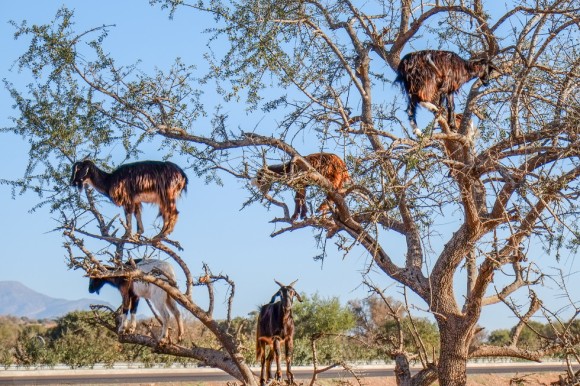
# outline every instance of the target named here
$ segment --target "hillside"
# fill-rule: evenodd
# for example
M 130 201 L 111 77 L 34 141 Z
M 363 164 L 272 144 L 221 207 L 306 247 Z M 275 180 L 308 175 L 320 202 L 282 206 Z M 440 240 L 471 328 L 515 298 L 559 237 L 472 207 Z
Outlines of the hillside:
M 94 299 L 89 299 L 69 300 L 53 298 L 37 292 L 16 281 L 0 281 L 0 315 L 10 315 L 20 317 L 26 317 L 32 319 L 53 319 L 59 317 L 76 310 L 90 310 L 90 304 L 110 304 Z

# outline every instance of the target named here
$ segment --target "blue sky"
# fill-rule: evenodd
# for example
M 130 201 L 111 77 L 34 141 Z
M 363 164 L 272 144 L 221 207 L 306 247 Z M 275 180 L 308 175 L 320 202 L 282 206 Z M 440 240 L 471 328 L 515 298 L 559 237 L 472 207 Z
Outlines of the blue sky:
M 276 228 L 268 222 L 279 214 L 274 207 L 270 212 L 259 205 L 240 210 L 248 195 L 240 183 L 226 177 L 224 186 L 208 185 L 191 174 L 188 193 L 179 201 L 180 219 L 171 238 L 180 241 L 185 250 L 181 255 L 194 273 L 201 274 L 202 262 L 208 263 L 213 272 L 228 275 L 236 284 L 235 315 L 246 315 L 268 300 L 277 288 L 274 279 L 287 283 L 299 278 L 295 288 L 308 294 L 318 293 L 324 297 L 338 296 L 342 301 L 368 296 L 367 289 L 361 286 L 361 271 L 365 270 L 370 258 L 361 249 L 356 249 L 345 257 L 332 246 L 323 264 L 312 259 L 318 252 L 311 230 L 302 230 L 272 238 L 268 235 Z M 23 87 L 29 80 L 10 67 L 26 47 L 25 41 L 14 41 L 14 29 L 7 22 L 27 20 L 29 24 L 50 22 L 62 4 L 74 10 L 78 32 L 105 24 L 115 24 L 106 41 L 106 48 L 119 63 L 131 64 L 141 59 L 143 69 L 166 68 L 179 56 L 188 64 L 197 64 L 200 70 L 204 68 L 203 57 L 205 37 L 200 34 L 211 18 L 194 18 L 190 12 L 177 14 L 173 20 L 168 20 L 167 13 L 151 6 L 144 0 L 90 2 L 86 1 L 40 1 L 23 0 L 2 3 L 0 15 L 0 77 Z M 46 209 L 28 212 L 38 202 L 34 194 L 19 195 L 13 201 L 9 187 L 0 186 L 0 197 L 4 215 L 0 225 L 2 243 L 0 280 L 16 280 L 35 290 L 53 297 L 69 299 L 88 297 L 88 279 L 79 271 L 68 271 L 65 262 L 65 251 L 62 247 L 63 239 L 60 233 L 51 231 L 57 225 Z M 19 178 L 26 168 L 28 146 L 22 139 L 11 134 L 3 134 L 0 143 L 0 179 Z M 515 325 L 515 319 L 507 317 L 500 306 L 485 309 L 481 322 L 488 330 Z M 10 126 L 9 117 L 15 114 L 8 94 L 3 87 L 0 91 L 0 127 Z M 247 116 L 242 107 L 228 112 L 248 127 L 259 125 L 261 117 Z M 402 291 L 383 275 L 374 275 L 378 285 L 389 289 L 396 298 Z M 114 289 L 103 289 L 99 299 L 118 305 L 120 299 Z M 144 213 L 145 229 L 152 233 L 151 223 L 155 221 L 156 211 L 152 208 Z M 157 159 L 161 156 L 152 151 L 140 159 Z M 223 291 L 215 298 L 218 303 L 227 301 Z M 120 150 L 112 155 L 119 162 L 125 154 Z M 105 202 L 112 214 L 122 210 Z M 401 254 L 398 244 L 394 243 L 391 253 Z M 203 303 L 203 292 L 195 295 L 195 299 Z M 217 310 L 217 317 L 223 317 L 223 306 Z M 571 260 L 565 269 L 573 270 Z
M 366 289 L 360 287 L 360 270 L 364 269 L 367 258 L 362 252 L 351 254 L 344 261 L 339 253 L 332 254 L 322 264 L 311 259 L 318 253 L 310 231 L 301 231 L 275 238 L 268 236 L 276 228 L 268 222 L 278 214 L 274 209 L 270 212 L 258 205 L 239 211 L 248 194 L 240 183 L 226 178 L 224 187 L 208 185 L 190 173 L 188 191 L 178 203 L 180 218 L 171 239 L 179 240 L 185 250 L 181 255 L 194 273 L 201 273 L 202 262 L 208 263 L 213 272 L 228 275 L 236 284 L 235 315 L 244 315 L 255 310 L 259 304 L 268 301 L 277 288 L 273 278 L 285 283 L 299 279 L 295 288 L 308 294 L 318 292 L 322 297 L 339 296 L 342 301 L 366 296 Z M 115 24 L 106 43 L 116 60 L 129 65 L 140 59 L 144 69 L 168 66 L 179 56 L 188 64 L 197 63 L 202 68 L 203 39 L 197 39 L 203 26 L 192 21 L 191 15 L 168 20 L 167 14 L 150 6 L 147 1 L 106 1 L 97 3 L 80 1 L 59 2 L 35 1 L 3 2 L 0 20 L 0 46 L 3 54 L 0 58 L 0 76 L 17 85 L 24 85 L 29 81 L 11 65 L 26 48 L 26 42 L 13 40 L 14 28 L 7 22 L 27 20 L 29 24 L 50 22 L 62 4 L 75 10 L 75 20 L 79 31 L 104 24 Z M 88 279 L 79 271 L 67 270 L 61 232 L 51 230 L 57 225 L 46 209 L 28 212 L 38 202 L 35 194 L 26 194 L 12 199 L 10 188 L 0 185 L 0 199 L 3 204 L 5 221 L 0 221 L 3 248 L 1 254 L 3 265 L 0 271 L 0 280 L 16 280 L 35 290 L 53 297 L 71 299 L 90 297 L 87 291 Z M 17 178 L 23 175 L 26 165 L 28 148 L 26 142 L 12 134 L 3 134 L 0 144 L 1 179 Z M 6 90 L 1 88 L 0 127 L 10 126 L 9 117 L 16 113 Z M 152 222 L 159 224 L 155 208 L 149 207 L 144 214 L 145 227 L 153 234 Z M 118 305 L 120 299 L 113 288 L 108 287 L 101 292 L 99 299 Z M 151 152 L 140 159 L 156 159 L 161 156 Z M 123 211 L 106 202 L 108 212 Z M 216 302 L 225 301 L 227 295 L 223 292 L 216 297 Z M 125 154 L 120 148 L 117 158 L 118 163 Z M 223 316 L 223 306 L 216 316 Z M 204 302 L 201 293 L 197 301 Z

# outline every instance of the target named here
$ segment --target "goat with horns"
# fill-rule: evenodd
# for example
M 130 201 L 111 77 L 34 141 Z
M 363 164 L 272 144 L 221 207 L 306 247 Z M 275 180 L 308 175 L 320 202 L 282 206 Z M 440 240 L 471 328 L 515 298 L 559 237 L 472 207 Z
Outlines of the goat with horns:
M 313 168 L 330 182 L 335 190 L 341 194 L 345 193 L 344 185 L 350 181 L 350 177 L 345 162 L 338 156 L 334 154 L 321 152 L 308 155 L 303 157 Z M 277 178 L 294 175 L 300 171 L 307 171 L 307 165 L 300 165 L 298 159 L 295 158 L 286 163 L 277 165 L 266 166 L 258 171 L 254 183 L 264 195 L 270 190 L 273 181 Z M 300 181 L 295 189 L 295 209 L 291 218 L 293 222 L 299 215 L 302 220 L 307 216 L 306 196 L 306 189 L 309 184 L 305 181 Z M 329 204 L 332 200 L 328 194 L 326 200 L 320 206 L 317 211 L 323 213 L 329 211 Z
M 280 359 L 281 355 L 280 348 L 280 341 L 284 342 L 287 371 L 287 376 L 289 384 L 293 384 L 295 380 L 291 371 L 291 366 L 294 343 L 294 323 L 292 315 L 292 309 L 294 297 L 302 303 L 302 299 L 293 287 L 297 280 L 286 286 L 276 281 L 280 288 L 272 297 L 270 303 L 263 305 L 260 309 L 257 326 L 256 341 L 256 358 L 261 364 L 260 384 L 264 385 L 266 380 L 271 380 L 271 363 L 274 358 L 276 359 L 276 380 L 280 382 L 282 374 L 280 368 Z M 266 345 L 271 348 L 266 360 Z M 277 296 L 281 297 L 279 301 L 274 302 Z M 264 378 L 264 372 L 266 368 L 266 378 Z
M 141 216 L 142 202 L 153 203 L 159 206 L 159 214 L 163 219 L 163 226 L 159 234 L 154 238 L 162 238 L 172 232 L 177 221 L 178 213 L 176 206 L 176 201 L 182 191 L 186 191 L 188 180 L 186 175 L 182 169 L 174 163 L 158 161 L 145 161 L 126 164 L 119 167 L 110 174 L 100 169 L 90 160 L 83 160 L 73 165 L 70 183 L 81 191 L 85 184 L 91 185 L 95 189 L 109 198 L 115 204 L 124 208 L 126 219 L 127 231 L 124 237 L 130 237 L 132 229 L 132 215 L 134 214 L 137 221 L 137 235 L 143 234 L 144 230 Z
M 150 299 L 154 308 L 159 314 L 162 324 L 161 334 L 158 341 L 163 342 L 169 337 L 168 331 L 170 316 L 170 311 L 176 319 L 178 330 L 178 341 L 182 341 L 183 329 L 183 323 L 180 312 L 174 299 L 169 296 L 164 290 L 154 284 L 142 281 L 135 281 L 129 278 L 118 276 L 113 277 L 91 277 L 89 281 L 89 292 L 98 294 L 104 285 L 108 284 L 118 289 L 122 297 L 122 319 L 118 327 L 118 333 L 126 332 L 133 333 L 136 328 L 136 313 L 140 298 Z M 176 285 L 176 278 L 174 270 L 171 264 L 164 261 L 152 259 L 135 259 L 135 268 L 146 274 L 150 274 L 159 275 L 162 280 L 168 281 L 171 285 Z M 127 315 L 130 311 L 131 317 L 130 326 L 128 326 Z M 133 265 L 126 263 L 126 268 L 130 268 Z
M 498 70 L 489 59 L 483 58 L 464 60 L 454 52 L 434 50 L 426 50 L 409 53 L 402 58 L 398 67 L 395 82 L 400 84 L 408 98 L 407 113 L 415 135 L 419 136 L 423 133 L 418 129 L 416 121 L 416 110 L 418 104 L 437 114 L 446 100 L 447 106 L 447 121 L 451 127 L 455 129 L 454 108 L 454 94 L 458 92 L 462 85 L 475 78 L 479 78 L 484 86 L 488 85 L 492 70 Z

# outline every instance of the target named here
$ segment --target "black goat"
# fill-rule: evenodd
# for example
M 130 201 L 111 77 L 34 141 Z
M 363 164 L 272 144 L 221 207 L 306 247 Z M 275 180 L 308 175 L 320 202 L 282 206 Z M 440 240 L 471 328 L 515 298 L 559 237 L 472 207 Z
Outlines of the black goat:
M 284 342 L 285 346 L 285 353 L 287 369 L 287 377 L 290 384 L 294 384 L 294 378 L 291 369 L 292 356 L 293 352 L 294 323 L 292 315 L 292 307 L 294 297 L 302 303 L 302 299 L 292 286 L 297 282 L 295 281 L 286 286 L 276 281 L 280 288 L 272 297 L 270 303 L 263 305 L 260 309 L 257 326 L 256 341 L 256 358 L 261 364 L 260 384 L 264 385 L 266 380 L 271 380 L 271 362 L 275 356 L 277 369 L 275 377 L 279 381 L 281 380 L 280 359 L 281 355 L 280 348 L 280 341 Z M 269 354 L 266 360 L 266 344 L 271 348 Z M 280 296 L 280 301 L 274 302 L 277 296 Z M 266 378 L 264 378 L 264 372 L 266 368 Z
M 417 128 L 416 117 L 416 110 L 418 103 L 435 113 L 447 102 L 447 120 L 452 128 L 456 128 L 454 116 L 454 94 L 458 92 L 461 86 L 472 79 L 478 77 L 484 86 L 488 85 L 491 72 L 498 69 L 487 59 L 478 59 L 464 60 L 454 52 L 434 50 L 425 50 L 407 54 L 402 58 L 398 67 L 395 82 L 400 84 L 408 98 L 407 113 L 415 134 L 419 136 L 422 132 Z
M 308 155 L 303 157 L 316 171 L 329 180 L 335 190 L 340 193 L 344 194 L 345 190 L 344 185 L 350 181 L 350 177 L 345 162 L 338 156 L 334 154 L 321 152 Z M 255 181 L 255 185 L 265 194 L 269 191 L 273 181 L 272 175 L 268 175 L 268 172 L 278 177 L 285 176 L 289 176 L 305 169 L 299 166 L 297 160 L 294 159 L 284 164 L 267 166 L 258 171 Z M 291 218 L 293 222 L 300 215 L 301 220 L 307 216 L 306 195 L 306 188 L 308 185 L 308 181 L 301 181 L 295 189 L 295 208 L 294 213 Z M 330 197 L 327 195 L 326 200 L 320 206 L 317 211 L 323 213 L 329 210 Z
M 163 221 L 163 227 L 160 233 L 154 238 L 163 238 L 173 230 L 178 218 L 178 212 L 176 206 L 176 201 L 182 191 L 186 191 L 188 180 L 186 175 L 180 167 L 171 162 L 147 161 L 125 164 L 110 173 L 100 170 L 90 159 L 74 163 L 70 184 L 81 190 L 84 184 L 89 184 L 101 193 L 110 198 L 113 203 L 124 208 L 128 230 L 124 237 L 130 236 L 132 228 L 132 215 L 134 214 L 137 221 L 137 235 L 141 235 L 144 231 L 141 216 L 142 202 L 158 204 Z
M 116 288 L 120 291 L 122 298 L 122 319 L 118 327 L 118 333 L 125 332 L 131 333 L 135 331 L 136 327 L 136 312 L 140 297 L 151 300 L 154 307 L 159 314 L 162 322 L 162 330 L 160 336 L 159 341 L 164 341 L 168 336 L 168 330 L 170 315 L 170 311 L 176 319 L 178 330 L 178 341 L 182 341 L 183 329 L 183 324 L 179 310 L 175 301 L 165 291 L 153 284 L 141 281 L 134 281 L 125 277 L 113 277 L 101 278 L 91 277 L 89 281 L 89 292 L 98 294 L 104 285 L 108 284 Z M 173 267 L 168 262 L 152 259 L 135 259 L 136 268 L 145 273 L 162 274 L 162 279 L 176 284 L 176 277 Z M 128 326 L 127 315 L 130 311 L 131 317 L 130 326 Z M 127 268 L 133 267 L 129 263 L 125 263 Z

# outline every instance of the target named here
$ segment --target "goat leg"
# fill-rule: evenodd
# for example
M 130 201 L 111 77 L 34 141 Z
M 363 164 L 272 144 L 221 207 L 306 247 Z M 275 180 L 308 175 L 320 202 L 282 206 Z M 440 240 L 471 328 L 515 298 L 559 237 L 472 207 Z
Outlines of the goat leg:
M 447 95 L 447 120 L 451 129 L 456 132 L 457 131 L 457 127 L 455 118 L 454 107 L 454 98 L 453 93 L 451 93 Z
M 305 192 L 301 189 L 302 190 L 297 190 L 295 196 L 295 208 L 294 213 L 291 218 L 291 221 L 293 222 L 300 216 L 303 220 L 305 213 L 305 209 L 302 208 L 305 207 Z
M 175 204 L 170 204 L 168 208 L 163 206 L 160 209 L 160 213 L 163 219 L 163 226 L 160 232 L 154 239 L 159 239 L 164 238 L 173 231 L 178 218 L 178 212 L 176 208 Z
M 266 360 L 266 380 L 269 381 L 272 379 L 271 370 L 271 365 L 272 361 L 274 358 L 274 351 L 273 346 L 270 346 L 270 348 L 268 356 Z
M 142 211 L 142 207 L 141 203 L 136 203 L 134 207 L 134 211 L 135 217 L 137 221 L 137 235 L 140 235 L 144 233 L 144 226 L 143 226 L 141 213 Z
M 128 309 L 127 310 L 123 309 L 121 314 L 117 329 L 117 333 L 120 334 L 124 332 L 127 323 L 127 319 Z
M 131 313 L 131 319 L 129 325 L 129 329 L 125 328 L 125 331 L 132 334 L 133 333 L 136 331 L 136 314 L 132 312 Z
M 287 370 L 287 378 L 290 385 L 294 385 L 294 378 L 293 374 L 291 370 L 291 365 L 293 353 L 293 339 L 291 338 L 286 341 L 285 347 L 285 351 Z
M 306 189 L 305 188 L 298 190 L 296 194 L 297 204 L 299 206 L 300 218 L 304 220 L 307 216 L 306 194 Z
M 177 323 L 178 334 L 177 341 L 178 343 L 182 341 L 183 337 L 183 321 L 182 321 L 180 312 L 175 302 L 171 297 L 167 296 L 167 300 L 166 303 L 167 307 L 171 312 L 175 318 Z
M 408 106 L 407 111 L 406 111 L 408 115 L 409 121 L 413 130 L 414 135 L 418 137 L 419 137 L 423 135 L 422 131 L 418 128 L 416 120 L 416 112 L 417 102 L 411 101 Z
M 127 207 L 125 208 L 126 226 L 126 231 L 123 237 L 124 238 L 129 238 L 131 237 L 132 229 L 132 218 L 133 214 L 131 209 Z
M 280 339 L 275 338 L 273 343 L 274 347 L 274 354 L 276 362 L 276 369 L 275 380 L 279 382 L 282 378 L 281 363 L 281 358 Z
M 329 196 L 327 195 L 326 199 L 321 204 L 317 210 L 321 215 L 325 215 L 330 212 L 330 206 L 331 200 Z

